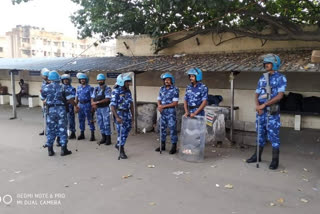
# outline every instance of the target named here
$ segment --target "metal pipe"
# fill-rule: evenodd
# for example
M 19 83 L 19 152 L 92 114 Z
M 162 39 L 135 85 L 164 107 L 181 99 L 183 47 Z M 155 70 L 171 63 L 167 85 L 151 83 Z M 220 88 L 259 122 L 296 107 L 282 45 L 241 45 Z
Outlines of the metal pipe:
M 12 108 L 13 112 L 13 117 L 10 118 L 11 121 L 11 119 L 15 119 L 17 118 L 16 105 L 16 100 L 15 85 L 15 81 L 14 72 L 16 72 L 16 70 L 11 70 L 10 72 L 11 78 L 11 82 L 12 96 L 13 104 Z
M 231 110 L 230 108 L 231 117 L 230 134 L 230 140 L 233 144 L 233 133 L 234 117 L 234 74 L 235 73 L 231 72 L 230 77 L 230 82 L 231 98 Z
M 136 84 L 136 74 L 134 71 L 133 74 L 132 82 L 133 88 L 133 99 L 134 115 L 134 133 L 137 134 L 137 99 Z

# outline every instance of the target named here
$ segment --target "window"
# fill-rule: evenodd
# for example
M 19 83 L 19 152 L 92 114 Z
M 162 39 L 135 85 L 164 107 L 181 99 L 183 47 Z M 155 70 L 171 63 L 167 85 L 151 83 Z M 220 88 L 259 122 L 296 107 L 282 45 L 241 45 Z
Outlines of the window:
M 0 52 L 3 52 L 3 47 L 0 47 Z
M 28 38 L 22 38 L 22 42 L 29 43 L 30 41 L 30 39 Z
M 44 56 L 48 55 L 47 54 L 46 50 L 45 52 L 44 50 Z
M 30 56 L 31 55 L 31 51 L 29 50 L 22 50 L 22 52 L 25 56 L 26 55 Z
M 59 42 L 54 42 L 54 46 L 59 46 Z

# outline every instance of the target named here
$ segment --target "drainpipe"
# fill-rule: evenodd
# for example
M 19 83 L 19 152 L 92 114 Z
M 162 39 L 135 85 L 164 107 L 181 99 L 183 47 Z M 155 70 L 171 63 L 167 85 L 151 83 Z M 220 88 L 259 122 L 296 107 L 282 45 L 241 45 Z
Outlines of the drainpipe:
M 16 100 L 15 85 L 15 77 L 14 73 L 18 71 L 16 70 L 12 70 L 10 71 L 11 81 L 12 96 L 13 102 L 12 110 L 13 112 L 13 117 L 10 118 L 10 120 L 15 119 L 17 118 L 16 105 Z

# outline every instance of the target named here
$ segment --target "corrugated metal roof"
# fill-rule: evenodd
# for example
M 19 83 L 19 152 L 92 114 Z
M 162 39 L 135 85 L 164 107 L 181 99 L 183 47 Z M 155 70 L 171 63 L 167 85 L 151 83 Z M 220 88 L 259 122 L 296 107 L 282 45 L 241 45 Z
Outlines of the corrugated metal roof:
M 136 58 L 124 56 L 122 57 L 104 57 L 82 58 L 78 58 L 74 60 L 71 58 L 9 58 L 0 58 L 0 69 L 2 70 L 6 69 L 7 70 L 22 70 L 39 71 L 43 68 L 48 68 L 49 70 L 70 71 L 74 71 L 76 72 L 89 70 L 96 71 L 112 71 L 126 66 L 135 64 L 140 61 L 145 61 L 147 57 L 140 57 Z
M 125 56 L 119 57 L 105 57 L 83 58 L 78 58 L 73 61 L 72 58 L 35 58 L 13 59 L 0 58 L 0 69 L 12 69 L 38 71 L 45 67 L 49 69 L 63 71 L 73 71 L 77 72 L 82 71 L 119 71 L 123 72 L 132 71 L 142 72 L 147 71 L 185 71 L 193 67 L 198 67 L 207 72 L 228 72 L 232 71 L 245 72 L 264 72 L 261 61 L 261 55 L 266 53 L 231 53 L 233 54 L 189 55 L 168 56 L 132 57 Z M 302 51 L 274 52 L 281 57 L 282 65 L 280 71 L 285 72 L 320 72 L 320 65 L 310 63 L 311 59 L 311 50 L 301 50 Z

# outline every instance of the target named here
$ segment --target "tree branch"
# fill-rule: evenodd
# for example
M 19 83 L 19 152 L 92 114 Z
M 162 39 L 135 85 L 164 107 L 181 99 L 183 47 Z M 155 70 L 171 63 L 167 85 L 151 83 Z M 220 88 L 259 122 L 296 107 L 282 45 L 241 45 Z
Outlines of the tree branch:
M 195 36 L 199 34 L 207 33 L 211 31 L 210 29 L 204 29 L 206 30 L 202 30 L 194 31 L 190 33 L 179 39 L 175 40 L 173 40 L 166 45 L 162 47 L 158 47 L 155 51 L 154 54 L 158 54 L 158 52 L 162 50 L 173 46 L 186 40 Z
M 157 54 L 164 49 L 172 47 L 178 44 L 199 34 L 210 33 L 208 32 L 221 33 L 228 33 L 226 32 L 234 33 L 236 36 L 233 38 L 228 39 L 223 41 L 221 41 L 216 45 L 219 45 L 228 41 L 244 37 L 257 38 L 255 39 L 265 40 L 265 42 L 262 42 L 262 47 L 268 40 L 277 41 L 288 41 L 292 40 L 309 41 L 316 41 L 320 42 L 320 32 L 305 32 L 293 34 L 280 34 L 274 33 L 264 34 L 258 33 L 248 30 L 243 29 L 223 28 L 219 28 L 217 31 L 217 28 L 209 28 L 211 29 L 200 30 L 191 32 L 188 34 L 179 39 L 175 40 L 173 40 L 166 45 L 162 47 L 158 47 L 153 54 Z

